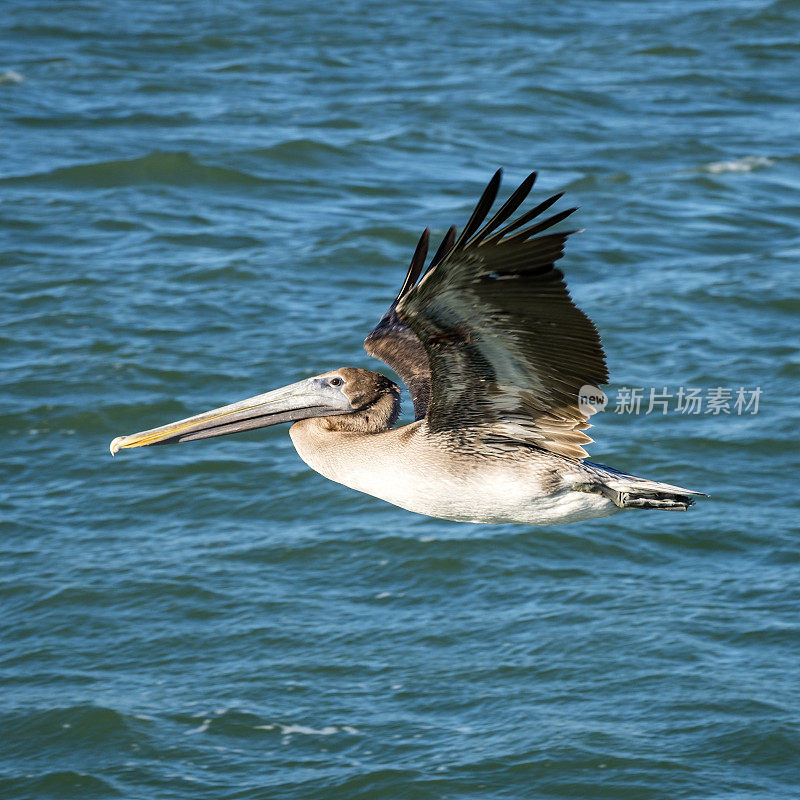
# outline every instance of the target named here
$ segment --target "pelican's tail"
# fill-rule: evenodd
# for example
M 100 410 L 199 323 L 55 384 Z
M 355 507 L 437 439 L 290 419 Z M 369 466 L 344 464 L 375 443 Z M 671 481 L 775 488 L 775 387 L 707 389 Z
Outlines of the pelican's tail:
M 635 509 L 688 510 L 695 502 L 694 497 L 708 497 L 703 493 L 668 484 L 637 477 L 620 472 L 606 466 L 583 461 L 584 466 L 590 467 L 593 480 L 580 484 L 574 488 L 582 491 L 600 494 L 606 497 L 621 509 Z

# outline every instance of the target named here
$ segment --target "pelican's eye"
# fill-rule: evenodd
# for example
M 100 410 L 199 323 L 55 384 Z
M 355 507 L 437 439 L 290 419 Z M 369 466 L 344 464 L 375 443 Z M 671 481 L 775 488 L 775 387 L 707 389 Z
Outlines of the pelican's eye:
M 330 385 L 335 387 L 339 387 L 343 385 L 344 381 L 339 377 L 335 377 L 331 379 L 330 380 Z

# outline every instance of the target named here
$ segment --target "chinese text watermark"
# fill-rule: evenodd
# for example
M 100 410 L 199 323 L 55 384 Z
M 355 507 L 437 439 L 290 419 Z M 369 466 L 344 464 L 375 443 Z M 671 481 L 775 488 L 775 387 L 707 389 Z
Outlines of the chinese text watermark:
M 623 386 L 616 390 L 614 397 L 610 396 L 597 387 L 587 385 L 580 388 L 579 407 L 587 416 L 604 410 L 619 414 L 661 414 L 674 413 L 688 415 L 757 415 L 762 391 L 761 387 L 750 388 L 742 387 L 688 387 L 680 386 L 672 390 L 667 387 L 633 387 Z

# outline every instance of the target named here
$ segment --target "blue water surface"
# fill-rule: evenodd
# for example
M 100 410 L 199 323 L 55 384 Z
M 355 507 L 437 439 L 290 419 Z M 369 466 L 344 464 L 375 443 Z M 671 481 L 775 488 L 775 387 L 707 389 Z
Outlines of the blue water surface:
M 4 798 L 277 798 L 335 800 L 455 798 L 796 799 L 800 782 L 800 549 L 798 522 L 800 171 L 798 0 L 622 2 L 319 3 L 0 1 L 0 443 L 0 795 Z M 565 190 L 560 207 L 581 206 L 563 265 L 575 299 L 599 326 L 612 370 L 611 398 L 642 387 L 641 414 L 606 412 L 595 417 L 593 460 L 711 494 L 687 514 L 639 512 L 557 528 L 463 525 L 420 517 L 326 481 L 301 464 L 283 428 L 109 457 L 111 437 L 150 427 L 344 365 L 382 368 L 363 353 L 360 342 L 394 296 L 421 229 L 462 225 L 482 187 L 498 166 L 506 167 L 505 191 L 538 168 L 537 198 Z M 758 410 L 682 413 L 676 406 L 680 389 L 760 392 Z M 670 396 L 666 413 L 646 413 L 650 389 Z

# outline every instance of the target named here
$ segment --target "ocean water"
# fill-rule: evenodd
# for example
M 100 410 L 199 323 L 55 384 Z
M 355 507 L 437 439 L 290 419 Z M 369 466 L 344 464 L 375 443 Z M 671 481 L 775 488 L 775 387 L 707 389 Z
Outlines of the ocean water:
M 4 1 L 0 45 L 0 792 L 2 798 L 376 798 L 763 799 L 800 797 L 800 550 L 798 490 L 800 251 L 800 4 L 795 0 L 527 3 L 221 3 Z M 593 460 L 711 494 L 687 514 L 637 513 L 556 528 L 462 525 L 413 515 L 327 481 L 304 468 L 283 428 L 109 457 L 111 437 L 150 427 L 344 365 L 372 367 L 360 341 L 392 300 L 421 228 L 461 224 L 496 167 L 506 167 L 505 193 L 533 169 L 541 170 L 536 195 L 566 190 L 561 206 L 581 205 L 563 265 L 574 297 L 600 328 L 612 373 L 609 408 L 595 418 Z M 624 411 L 626 391 L 639 387 L 641 412 Z M 690 388 L 701 398 L 700 414 L 678 404 Z

